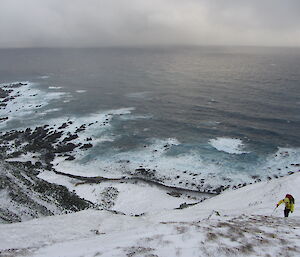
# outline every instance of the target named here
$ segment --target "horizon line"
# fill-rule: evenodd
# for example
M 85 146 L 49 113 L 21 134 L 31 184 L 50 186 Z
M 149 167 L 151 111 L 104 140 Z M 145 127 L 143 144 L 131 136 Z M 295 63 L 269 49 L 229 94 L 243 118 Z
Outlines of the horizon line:
M 160 44 L 155 44 L 153 45 L 114 45 L 92 46 L 26 46 L 0 47 L 0 50 L 7 50 L 30 49 L 109 49 L 107 48 L 116 49 L 135 49 L 158 48 L 187 48 L 210 47 L 217 47 L 215 48 L 222 47 L 237 47 L 244 48 L 242 47 L 253 48 L 287 48 L 291 49 L 300 48 L 300 46 L 278 45 L 254 45 L 224 44 L 225 45 L 219 44 L 209 44 L 211 45 L 205 44 L 201 45 L 183 44 L 164 44 L 158 45 Z

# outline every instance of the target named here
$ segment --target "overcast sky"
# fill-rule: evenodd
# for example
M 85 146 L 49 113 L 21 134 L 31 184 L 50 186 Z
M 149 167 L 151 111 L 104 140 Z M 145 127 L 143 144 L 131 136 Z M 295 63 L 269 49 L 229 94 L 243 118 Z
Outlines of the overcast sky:
M 0 47 L 79 47 L 157 45 L 256 45 L 279 46 L 300 46 L 300 0 L 0 0 Z

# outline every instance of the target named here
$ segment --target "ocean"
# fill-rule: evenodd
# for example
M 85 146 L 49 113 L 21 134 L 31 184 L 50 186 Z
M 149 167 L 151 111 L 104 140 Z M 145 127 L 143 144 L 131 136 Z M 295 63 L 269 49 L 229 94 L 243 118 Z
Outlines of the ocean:
M 298 172 L 300 168 L 300 48 L 232 47 L 158 47 L 154 48 L 41 49 L 0 49 L 0 83 L 2 88 L 16 82 L 21 82 L 27 84 L 12 91 L 17 96 L 0 109 L 0 131 L 21 130 L 47 125 L 57 129 L 65 122 L 71 123 L 64 131 L 65 135 L 78 134 L 74 142 L 91 143 L 93 147 L 86 149 L 73 151 L 74 160 L 65 161 L 64 156 L 56 155 L 53 165 L 59 171 L 87 176 L 119 177 L 124 176 L 135 176 L 142 168 L 149 172 L 149 177 L 169 185 L 192 189 L 213 189 L 223 185 L 235 186 Z M 84 131 L 76 132 L 81 125 L 85 127 Z M 30 154 L 21 157 L 28 160 Z

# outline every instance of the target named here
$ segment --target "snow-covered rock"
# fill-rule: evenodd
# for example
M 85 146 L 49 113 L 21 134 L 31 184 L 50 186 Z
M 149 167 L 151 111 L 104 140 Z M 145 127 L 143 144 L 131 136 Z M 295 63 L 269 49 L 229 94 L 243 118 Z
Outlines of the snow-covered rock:
M 92 204 L 83 199 L 80 198 L 75 194 L 71 192 L 65 187 L 49 183 L 44 180 L 38 178 L 39 171 L 27 163 L 10 163 L 0 160 L 0 223 L 7 223 L 24 221 L 39 217 L 60 214 L 68 212 L 83 210 L 92 206 Z

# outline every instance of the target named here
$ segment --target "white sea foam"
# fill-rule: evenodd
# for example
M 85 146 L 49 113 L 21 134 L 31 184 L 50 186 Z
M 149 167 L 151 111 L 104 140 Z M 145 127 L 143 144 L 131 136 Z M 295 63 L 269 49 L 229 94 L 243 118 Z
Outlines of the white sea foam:
M 253 163 L 253 166 L 245 167 L 245 171 L 239 167 L 229 166 L 220 160 L 208 160 L 203 159 L 199 152 L 192 151 L 182 154 L 174 156 L 169 154 L 173 147 L 180 147 L 181 144 L 175 139 L 169 139 L 165 140 L 155 140 L 151 145 L 132 151 L 115 153 L 108 156 L 95 156 L 87 162 L 81 162 L 81 158 L 76 159 L 75 161 L 69 162 L 62 159 L 58 160 L 54 163 L 57 170 L 78 175 L 91 176 L 117 177 L 126 176 L 136 176 L 136 169 L 141 168 L 149 169 L 150 171 L 154 171 L 156 178 L 160 179 L 164 184 L 197 190 L 197 185 L 201 185 L 205 188 L 206 186 L 215 188 L 221 185 L 234 185 L 253 182 L 252 176 L 257 175 L 262 179 L 267 179 L 268 176 L 272 177 L 279 174 L 285 175 L 291 172 L 297 172 L 299 169 L 300 149 L 281 149 L 275 154 L 270 155 L 267 160 L 260 164 Z M 202 178 L 204 182 L 201 182 Z
M 63 172 L 77 175 L 92 176 L 118 177 L 126 175 L 131 175 L 135 176 L 135 170 L 140 167 L 148 169 L 155 172 L 156 177 L 168 185 L 172 185 L 194 189 L 197 189 L 196 185 L 200 185 L 201 179 L 205 180 L 203 186 L 211 186 L 215 188 L 221 185 L 227 184 L 236 185 L 241 183 L 254 181 L 251 178 L 252 175 L 261 175 L 261 177 L 266 177 L 273 174 L 278 174 L 278 169 L 289 165 L 289 170 L 282 170 L 283 174 L 297 170 L 297 166 L 290 167 L 289 163 L 296 162 L 300 159 L 300 149 L 279 149 L 277 154 L 268 158 L 267 161 L 257 166 L 249 167 L 244 166 L 244 171 L 239 167 L 229 166 L 220 160 L 209 160 L 203 159 L 199 152 L 193 151 L 187 151 L 183 154 L 175 155 L 169 154 L 178 147 L 181 147 L 181 143 L 175 138 L 168 139 L 153 139 L 152 142 L 138 149 L 124 152 L 114 152 L 110 149 L 111 154 L 107 155 L 96 155 L 93 148 L 87 151 L 82 151 L 78 149 L 73 152 L 76 158 L 75 161 L 65 161 L 65 158 L 56 158 L 53 163 L 56 169 Z M 96 113 L 84 117 L 70 118 L 73 122 L 64 132 L 66 134 L 69 132 L 73 133 L 82 123 L 87 124 L 85 131 L 78 133 L 79 137 L 73 143 L 86 143 L 85 139 L 91 136 L 93 140 L 91 142 L 94 146 L 101 143 L 114 140 L 116 136 L 110 134 L 110 121 L 116 115 L 131 115 L 133 108 L 122 109 Z M 242 140 L 227 138 L 220 138 L 213 141 L 212 139 L 209 143 L 214 145 L 215 149 L 233 154 L 247 153 L 243 150 L 244 146 Z M 57 120 L 52 123 L 60 124 L 67 119 L 63 118 L 59 121 Z M 224 181 L 224 177 L 231 179 Z M 88 161 L 84 161 L 86 157 Z M 180 179 L 176 178 L 180 175 Z
M 242 140 L 237 138 L 226 138 L 220 137 L 218 138 L 209 140 L 210 145 L 217 149 L 218 151 L 222 151 L 231 154 L 239 154 L 250 153 L 248 152 L 243 150 L 245 146 Z
M 15 99 L 6 102 L 7 106 L 4 109 L 0 110 L 0 115 L 5 116 L 9 116 L 9 118 L 19 117 L 24 115 L 29 114 L 33 111 L 34 108 L 39 108 L 44 105 L 43 104 L 41 100 L 39 98 L 41 91 L 35 88 L 33 88 L 34 83 L 25 82 L 21 82 L 28 84 L 22 86 L 18 88 L 10 88 L 12 91 L 9 96 L 16 96 Z M 19 83 L 17 82 L 16 82 L 12 84 Z M 5 85 L 8 86 L 8 89 L 10 85 Z
M 79 175 L 90 176 L 118 177 L 126 175 L 130 175 L 135 176 L 135 170 L 140 167 L 148 169 L 151 171 L 155 170 L 156 177 L 168 185 L 183 187 L 197 190 L 196 184 L 200 186 L 200 180 L 205 179 L 205 185 L 210 185 L 214 187 L 224 184 L 222 178 L 225 174 L 230 176 L 230 172 L 225 171 L 225 167 L 218 163 L 206 163 L 197 152 L 190 152 L 185 154 L 174 156 L 168 155 L 169 150 L 181 144 L 175 139 L 168 139 L 166 140 L 156 140 L 150 145 L 134 151 L 123 152 L 113 154 L 109 157 L 96 156 L 88 161 L 83 163 L 78 159 L 72 162 L 62 161 L 62 159 L 58 160 L 54 163 L 56 169 L 63 172 Z M 240 183 L 250 178 L 246 173 L 239 174 L 239 171 L 233 169 L 234 179 L 234 183 Z M 192 175 L 197 174 L 197 176 Z
M 87 92 L 87 90 L 76 90 L 77 93 L 83 93 Z
M 5 128 L 8 122 L 14 120 L 21 120 L 23 123 L 23 120 L 32 119 L 36 116 L 40 116 L 41 112 L 37 111 L 48 105 L 51 101 L 56 100 L 63 98 L 69 98 L 70 94 L 63 92 L 54 92 L 48 93 L 41 90 L 36 87 L 37 83 L 33 83 L 27 81 L 22 83 L 27 85 L 23 85 L 17 88 L 11 87 L 9 86 L 20 82 L 14 82 L 10 83 L 2 84 L 0 86 L 5 86 L 13 91 L 9 95 L 15 98 L 8 101 L 6 106 L 0 110 L 0 115 L 3 117 L 8 117 L 8 119 L 0 124 L 0 128 Z M 42 114 L 49 112 L 49 110 L 45 110 Z M 56 109 L 52 109 L 51 111 L 56 111 Z M 38 120 L 35 121 L 38 122 Z
M 47 79 L 51 77 L 47 75 L 43 75 L 41 76 L 37 77 L 40 79 Z
M 42 112 L 38 112 L 38 116 L 39 115 L 43 116 L 48 114 L 49 113 L 57 112 L 63 110 L 60 108 L 51 108 L 53 109 L 48 109 Z
M 68 93 L 64 92 L 57 92 L 47 93 L 47 94 L 43 92 L 42 92 L 48 102 L 52 100 L 59 99 L 63 97 L 69 97 L 72 96 Z
M 271 175 L 274 173 L 285 175 L 289 172 L 296 172 L 300 171 L 300 148 L 278 148 L 278 151 L 274 154 L 272 154 L 267 158 L 265 163 L 261 166 L 261 170 L 266 174 Z
M 102 111 L 85 116 L 77 117 L 61 117 L 47 120 L 47 124 L 57 129 L 65 122 L 69 125 L 62 130 L 63 136 L 67 137 L 69 133 L 78 135 L 77 139 L 71 141 L 76 144 L 82 143 L 81 144 L 91 143 L 95 146 L 102 143 L 107 142 L 113 142 L 116 136 L 111 134 L 110 130 L 111 126 L 110 121 L 114 116 L 129 115 L 134 108 L 121 108 L 121 109 Z M 79 160 L 85 157 L 89 154 L 90 150 L 84 151 L 78 149 L 73 151 L 73 153 Z M 64 161 L 64 159 L 58 158 L 54 161 L 55 165 Z M 83 125 L 84 125 L 84 130 L 78 133 L 75 131 Z M 92 138 L 92 141 L 87 141 L 87 138 Z M 78 168 L 82 171 L 82 166 Z
M 154 116 L 150 115 L 125 115 L 120 118 L 125 121 L 134 120 L 146 119 L 150 119 Z
M 61 89 L 63 87 L 59 86 L 49 86 L 48 89 Z
M 150 93 L 149 91 L 146 91 L 142 92 L 138 92 L 126 94 L 126 97 L 133 98 L 139 98 L 143 99 L 148 97 Z

